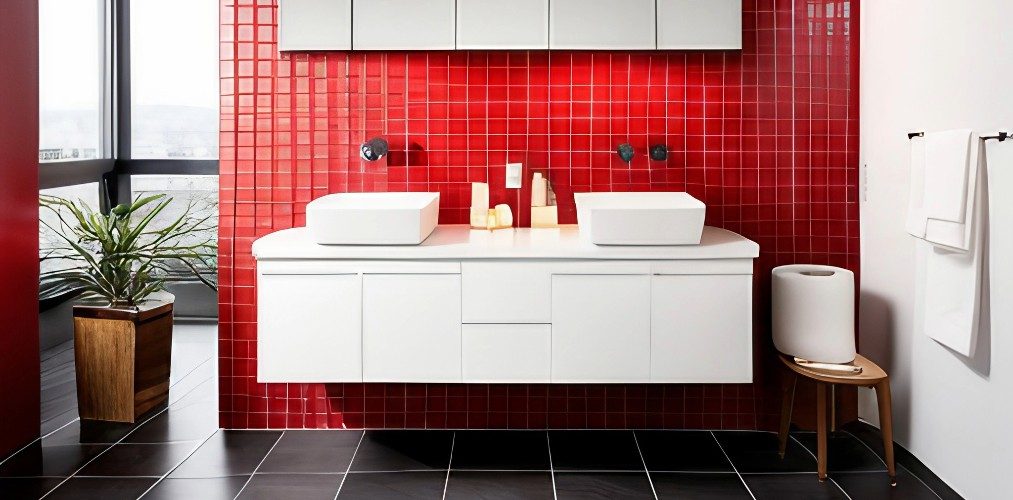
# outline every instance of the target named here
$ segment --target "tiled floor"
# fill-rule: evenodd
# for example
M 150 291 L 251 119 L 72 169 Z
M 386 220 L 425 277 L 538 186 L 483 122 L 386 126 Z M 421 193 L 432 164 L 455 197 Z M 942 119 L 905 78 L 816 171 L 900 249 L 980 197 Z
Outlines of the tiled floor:
M 835 434 L 830 444 L 831 480 L 821 484 L 816 478 L 815 437 L 812 433 L 794 433 L 784 460 L 777 457 L 776 435 L 762 432 L 706 431 L 367 431 L 349 430 L 225 431 L 217 429 L 215 362 L 205 362 L 201 349 L 214 351 L 205 334 L 184 328 L 174 349 L 174 374 L 169 407 L 134 425 L 84 425 L 74 420 L 0 463 L 0 499 L 230 499 L 235 498 L 301 500 L 347 498 L 483 498 L 562 499 L 567 498 L 864 499 L 949 499 L 952 491 L 935 492 L 919 477 L 900 466 L 898 485 L 891 489 L 880 456 L 849 431 Z

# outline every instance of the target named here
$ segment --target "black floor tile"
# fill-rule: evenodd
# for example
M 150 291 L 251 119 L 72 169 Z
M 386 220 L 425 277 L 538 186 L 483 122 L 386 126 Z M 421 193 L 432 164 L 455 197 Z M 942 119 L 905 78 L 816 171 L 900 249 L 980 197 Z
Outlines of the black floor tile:
M 144 500 L 173 500 L 190 499 L 213 500 L 233 500 L 246 483 L 250 476 L 242 476 L 236 476 L 212 478 L 195 478 L 191 479 L 167 478 L 158 483 L 150 492 L 143 497 Z
M 553 494 L 552 476 L 550 472 L 522 471 L 497 472 L 483 471 L 452 471 L 447 482 L 446 499 L 484 499 L 488 500 L 499 499 L 553 499 Z
M 81 476 L 160 476 L 164 475 L 181 462 L 201 443 L 198 442 L 185 442 L 181 443 L 137 444 L 122 444 L 115 445 L 92 461 L 77 474 Z
M 777 473 L 816 472 L 816 460 L 805 448 L 793 440 L 789 439 L 784 459 L 780 458 L 778 454 L 778 441 L 776 433 L 740 431 L 723 431 L 714 433 L 716 437 L 736 468 L 741 473 Z
M 637 448 L 632 431 L 551 431 L 549 435 L 550 449 L 554 470 L 597 470 L 601 471 L 612 470 L 622 471 L 643 470 L 644 466 Z
M 74 420 L 75 421 L 56 431 L 43 439 L 43 445 L 100 444 L 113 444 L 119 441 L 131 431 L 136 428 L 138 424 L 111 422 Z
M 218 432 L 202 445 L 169 476 L 173 478 L 190 478 L 217 477 L 252 474 L 281 435 L 281 432 L 271 431 L 235 431 L 223 430 Z
M 345 473 L 362 435 L 362 431 L 345 431 L 341 430 L 325 431 L 310 430 L 291 431 L 285 433 L 257 471 L 259 472 L 314 473 Z
M 18 476 L 22 477 L 39 476 L 68 477 L 90 460 L 106 449 L 109 445 L 62 445 L 46 446 L 37 442 L 23 449 L 0 465 L 0 477 L 7 477 Z
M 703 498 L 719 500 L 730 499 L 748 500 L 752 498 L 737 474 L 733 473 L 711 473 L 693 472 L 687 473 L 651 472 L 650 476 L 659 499 L 696 498 Z
M 637 431 L 636 434 L 641 453 L 649 471 L 733 472 L 733 468 L 712 434 L 708 431 Z
M 654 498 L 650 483 L 646 473 L 624 472 L 556 472 L 555 477 L 556 494 L 558 499 L 618 499 Z
M 376 431 L 366 431 L 352 464 L 351 471 L 396 471 L 419 470 L 446 470 L 449 464 L 453 437 L 452 431 L 380 430 Z
M 427 471 L 423 472 L 356 473 L 348 474 L 345 478 L 340 490 L 338 498 L 377 500 L 417 498 L 418 499 L 437 499 L 442 497 L 446 480 L 446 472 Z
M 127 436 L 124 442 L 131 443 L 159 443 L 177 441 L 183 441 L 204 440 L 218 429 L 217 402 L 198 402 L 177 407 L 171 407 L 144 424 Z
M 550 470 L 549 451 L 546 431 L 457 431 L 455 438 L 451 468 L 456 469 L 485 470 L 531 470 L 546 471 Z
M 39 499 L 62 482 L 64 478 L 45 478 L 34 477 L 30 478 L 0 478 L 0 500 L 31 499 Z
M 818 500 L 825 499 L 844 500 L 848 496 L 836 485 L 830 481 L 819 481 L 815 473 L 807 474 L 743 474 L 743 478 L 751 492 L 757 500 L 774 500 L 795 499 Z
M 831 474 L 831 476 L 844 491 L 853 499 L 886 500 L 938 500 L 937 495 L 917 478 L 902 468 L 898 470 L 897 485 L 891 486 L 887 474 L 883 472 L 846 472 Z
M 886 467 L 882 460 L 859 440 L 850 434 L 844 433 L 833 433 L 828 439 L 828 470 L 832 472 L 885 471 Z M 817 454 L 817 434 L 809 432 L 792 434 L 801 443 L 813 454 Z
M 83 478 L 73 477 L 54 490 L 46 499 L 62 500 L 135 500 L 158 480 L 154 478 Z
M 310 500 L 333 500 L 337 493 L 341 482 L 342 474 L 255 474 L 237 498 L 248 500 L 268 500 L 287 499 Z
M 943 500 L 962 500 L 961 496 L 937 476 L 916 457 L 900 445 L 895 444 L 894 449 L 898 471 L 902 467 L 909 473 L 915 476 L 923 482 Z M 881 433 L 878 429 L 865 422 L 855 421 L 842 426 L 845 431 L 858 439 L 873 449 L 875 453 L 882 457 L 884 453 Z

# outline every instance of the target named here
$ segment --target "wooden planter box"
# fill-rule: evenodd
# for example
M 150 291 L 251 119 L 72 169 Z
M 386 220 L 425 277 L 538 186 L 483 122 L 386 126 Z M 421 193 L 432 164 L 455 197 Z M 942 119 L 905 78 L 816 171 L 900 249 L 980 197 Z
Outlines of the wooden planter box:
M 172 331 L 172 302 L 152 301 L 140 306 L 137 310 L 79 305 L 74 307 L 75 358 L 78 406 L 81 420 L 97 420 L 133 423 L 142 414 L 166 402 L 168 398 Z

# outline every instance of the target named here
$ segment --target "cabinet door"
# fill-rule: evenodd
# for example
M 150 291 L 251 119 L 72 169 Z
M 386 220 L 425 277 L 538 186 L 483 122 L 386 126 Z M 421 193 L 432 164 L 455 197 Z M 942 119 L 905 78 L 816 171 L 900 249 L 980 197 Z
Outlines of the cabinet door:
M 549 0 L 457 0 L 457 49 L 548 49 L 548 22 Z
M 693 383 L 744 383 L 752 381 L 752 275 L 656 275 L 652 279 L 651 323 L 652 327 L 651 382 Z
M 742 49 L 742 0 L 657 0 L 657 32 L 659 49 Z
M 550 49 L 584 49 L 588 50 L 603 49 L 656 49 L 656 9 L 655 0 L 550 0 L 549 33 Z
M 545 262 L 495 262 L 463 262 L 461 269 L 463 285 L 463 323 L 551 323 L 551 283 L 553 263 Z
M 552 382 L 646 382 L 650 377 L 650 275 L 555 275 L 552 282 Z
M 550 379 L 551 326 L 535 324 L 467 324 L 462 326 L 462 374 L 464 383 L 549 383 Z
M 455 0 L 353 0 L 352 49 L 357 50 L 451 50 L 455 48 Z
M 461 382 L 461 286 L 460 275 L 440 274 L 368 274 L 363 276 L 363 377 L 365 382 Z
M 355 274 L 341 275 L 261 275 L 258 280 L 257 294 L 258 328 L 258 382 L 358 382 L 362 380 L 361 350 L 361 278 Z
M 352 13 L 351 0 L 280 0 L 279 9 L 279 51 L 297 50 L 351 50 Z

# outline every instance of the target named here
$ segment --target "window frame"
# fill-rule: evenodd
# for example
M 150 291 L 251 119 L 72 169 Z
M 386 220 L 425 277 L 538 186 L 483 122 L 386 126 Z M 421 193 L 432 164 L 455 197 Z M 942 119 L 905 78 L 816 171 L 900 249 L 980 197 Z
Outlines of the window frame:
M 98 159 L 39 162 L 39 188 L 44 189 L 93 182 L 98 182 L 101 190 L 102 210 L 107 211 L 116 204 L 129 202 L 131 195 L 130 176 L 135 175 L 219 175 L 219 160 L 173 159 L 133 159 L 131 148 L 131 80 L 130 49 L 130 0 L 105 0 L 104 25 L 105 48 L 101 71 L 103 76 L 102 93 L 100 104 L 102 110 L 101 145 L 103 158 Z

